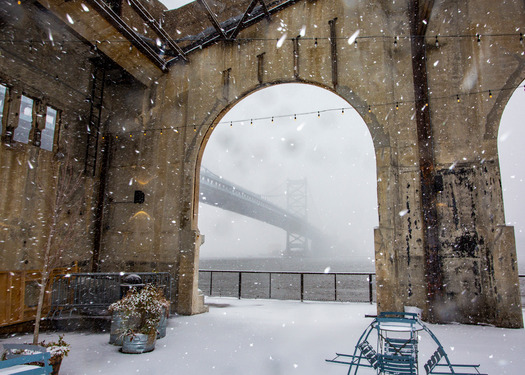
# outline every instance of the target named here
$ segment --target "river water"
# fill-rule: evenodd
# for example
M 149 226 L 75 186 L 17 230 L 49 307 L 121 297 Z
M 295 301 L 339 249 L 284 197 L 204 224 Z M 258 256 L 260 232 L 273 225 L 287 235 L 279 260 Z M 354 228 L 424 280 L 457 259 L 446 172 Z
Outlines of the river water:
M 293 300 L 338 301 L 363 302 L 370 302 L 370 298 L 375 299 L 375 276 L 371 276 L 372 284 L 370 286 L 370 274 L 375 273 L 373 261 L 367 257 L 355 258 L 329 259 L 313 258 L 288 258 L 272 257 L 270 258 L 205 258 L 200 260 L 200 266 L 199 287 L 205 295 L 237 297 L 248 298 L 265 298 Z M 297 272 L 293 274 L 285 274 L 280 272 Z M 222 271 L 244 271 L 242 272 L 220 272 Z M 351 275 L 342 273 L 361 273 Z

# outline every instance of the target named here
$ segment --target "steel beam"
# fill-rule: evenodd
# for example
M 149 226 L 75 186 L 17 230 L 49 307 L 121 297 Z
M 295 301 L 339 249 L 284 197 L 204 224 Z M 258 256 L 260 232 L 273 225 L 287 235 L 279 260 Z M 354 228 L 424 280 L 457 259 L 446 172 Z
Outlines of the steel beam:
M 197 1 L 204 9 L 206 13 L 208 18 L 216 30 L 222 38 L 226 40 L 228 39 L 226 34 L 224 30 L 220 25 L 220 24 L 215 15 L 205 0 L 197 0 Z
M 188 60 L 185 53 L 177 44 L 171 37 L 160 25 L 148 11 L 139 1 L 135 0 L 129 0 L 129 4 L 135 11 L 155 32 L 159 37 L 167 43 L 171 50 L 177 52 L 185 61 L 189 61 Z
M 160 57 L 152 47 L 141 39 L 135 31 L 125 23 L 120 16 L 116 13 L 102 0 L 87 0 L 85 1 L 100 14 L 143 54 L 163 71 L 167 71 L 166 61 Z

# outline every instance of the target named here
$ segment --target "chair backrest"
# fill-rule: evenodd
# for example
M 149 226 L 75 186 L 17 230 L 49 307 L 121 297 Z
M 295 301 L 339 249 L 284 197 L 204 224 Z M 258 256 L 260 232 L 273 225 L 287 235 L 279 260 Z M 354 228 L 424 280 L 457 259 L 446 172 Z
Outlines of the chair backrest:
M 413 356 L 396 355 L 381 354 L 379 357 L 380 365 L 379 369 L 381 374 L 396 375 L 417 375 L 417 369 L 416 360 Z
M 41 346 L 25 344 L 7 344 L 3 344 L 6 359 L 0 362 L 0 368 L 8 368 L 14 366 L 31 363 L 43 363 L 41 370 L 32 370 L 29 372 L 34 372 L 50 374 L 53 369 L 49 363 L 51 357 L 51 353 L 47 352 L 46 348 Z
M 9 359 L 19 357 L 24 355 L 33 354 L 45 353 L 47 352 L 46 348 L 38 345 L 22 344 L 14 344 L 4 343 L 3 346 L 5 355 L 5 359 Z

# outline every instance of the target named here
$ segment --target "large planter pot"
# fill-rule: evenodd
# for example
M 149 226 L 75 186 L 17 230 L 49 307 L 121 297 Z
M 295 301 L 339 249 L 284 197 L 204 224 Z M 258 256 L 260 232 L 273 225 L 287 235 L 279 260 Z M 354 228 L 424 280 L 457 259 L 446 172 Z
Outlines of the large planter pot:
M 52 367 L 52 370 L 51 375 L 58 375 L 63 357 L 64 356 L 54 356 L 50 358 L 49 363 Z
M 122 351 L 124 353 L 137 354 L 144 353 L 152 351 L 155 347 L 156 337 L 156 333 L 150 334 L 143 334 L 137 333 L 135 334 L 129 334 L 123 336 Z
M 166 332 L 168 319 L 168 311 L 165 307 L 163 309 L 158 326 L 157 331 L 157 340 L 166 336 Z
M 122 346 L 122 340 L 123 342 L 122 335 L 126 329 L 124 315 L 118 311 L 114 311 L 112 315 L 110 332 L 110 336 L 109 343 L 115 345 Z

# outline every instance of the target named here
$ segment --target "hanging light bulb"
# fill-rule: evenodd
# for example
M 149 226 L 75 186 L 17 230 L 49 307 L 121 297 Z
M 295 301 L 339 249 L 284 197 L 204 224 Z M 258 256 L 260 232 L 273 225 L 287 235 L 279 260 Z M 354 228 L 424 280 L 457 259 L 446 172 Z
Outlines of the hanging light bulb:
M 457 102 L 460 103 L 461 100 L 460 99 L 459 95 L 456 95 Z
M 253 119 L 251 119 L 250 125 L 253 125 Z
M 438 37 L 436 34 L 435 41 L 435 46 L 438 47 L 439 47 L 439 44 Z
M 320 118 L 320 112 L 318 110 L 317 115 L 318 113 L 318 118 Z
M 298 119 L 297 118 L 296 114 L 294 114 L 294 120 Z
M 314 46 L 316 49 L 318 45 L 318 41 L 317 38 L 315 38 L 314 42 Z
M 399 108 L 399 104 L 400 103 L 396 102 L 396 107 L 395 107 L 397 111 Z
M 489 98 L 492 98 L 492 93 L 490 89 L 489 92 Z
M 354 42 L 354 48 L 357 48 L 358 45 L 357 38 Z
M 163 130 L 161 128 L 160 133 L 160 135 L 163 135 Z
M 274 117 L 272 115 L 271 122 L 274 123 Z
M 520 38 L 519 39 L 520 43 L 523 43 L 523 33 L 520 33 Z
M 197 131 L 195 124 L 193 127 L 193 131 L 196 132 L 196 129 Z
M 368 112 L 371 113 L 371 107 L 372 106 L 368 105 Z
M 476 34 L 478 46 L 481 42 L 481 34 Z
M 396 35 L 394 38 L 394 47 L 398 47 L 397 46 L 398 37 Z
M 132 138 L 132 134 L 130 134 L 130 138 Z
M 230 127 L 232 127 L 232 123 L 233 124 L 231 120 L 230 125 Z
M 115 138 L 118 139 L 118 135 L 116 135 Z
M 144 131 L 143 135 L 146 136 L 146 131 Z
M 342 108 L 341 111 L 342 114 L 344 114 L 344 108 Z

